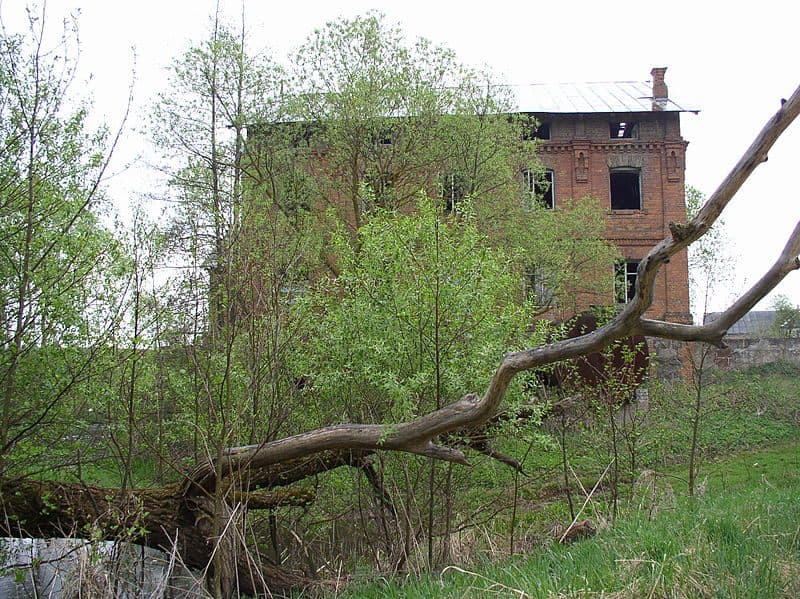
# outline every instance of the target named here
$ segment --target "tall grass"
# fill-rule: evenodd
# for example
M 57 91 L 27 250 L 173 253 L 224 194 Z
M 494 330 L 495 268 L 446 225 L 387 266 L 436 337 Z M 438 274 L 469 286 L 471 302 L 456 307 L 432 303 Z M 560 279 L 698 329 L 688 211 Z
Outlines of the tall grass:
M 665 502 L 659 493 L 661 506 L 653 506 L 646 501 L 632 502 L 612 527 L 600 532 L 595 538 L 568 545 L 551 544 L 498 564 L 486 564 L 478 568 L 446 568 L 437 575 L 411 581 L 386 581 L 368 586 L 353 587 L 343 596 L 356 598 L 495 597 L 800 597 L 800 444 L 794 443 L 771 450 L 745 454 L 710 464 L 705 495 L 693 498 L 681 497 Z

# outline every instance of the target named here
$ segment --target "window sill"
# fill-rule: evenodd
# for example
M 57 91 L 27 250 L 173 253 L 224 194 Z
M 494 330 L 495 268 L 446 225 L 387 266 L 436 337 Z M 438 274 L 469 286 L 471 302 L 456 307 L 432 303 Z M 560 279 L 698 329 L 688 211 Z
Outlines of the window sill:
M 607 213 L 612 216 L 636 216 L 638 215 L 643 216 L 648 214 L 649 212 L 646 210 L 641 209 L 637 210 L 633 209 L 620 209 L 618 210 L 608 210 Z

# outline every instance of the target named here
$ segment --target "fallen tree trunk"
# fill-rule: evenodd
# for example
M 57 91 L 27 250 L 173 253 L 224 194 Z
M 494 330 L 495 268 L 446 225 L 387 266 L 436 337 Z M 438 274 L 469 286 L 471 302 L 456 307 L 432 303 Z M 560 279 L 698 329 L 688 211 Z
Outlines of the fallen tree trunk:
M 176 551 L 185 566 L 200 571 L 214 571 L 210 566 L 219 542 L 211 536 L 211 524 L 214 514 L 214 497 L 206 493 L 186 493 L 183 483 L 154 488 L 122 490 L 79 484 L 16 478 L 0 478 L 0 536 L 23 538 L 82 538 L 136 543 L 167 552 Z M 340 451 L 290 461 L 257 471 L 258 484 L 230 484 L 224 498 L 231 512 L 247 510 L 272 510 L 282 507 L 306 507 L 315 500 L 314 490 L 306 486 L 281 488 L 342 466 L 363 469 L 371 482 L 374 478 L 368 452 Z M 268 592 L 280 594 L 318 584 L 307 577 L 276 566 L 267 559 L 243 549 L 235 562 L 235 589 L 252 595 Z
M 671 235 L 660 242 L 639 262 L 635 296 L 615 318 L 596 330 L 578 337 L 562 340 L 539 347 L 507 354 L 501 362 L 483 396 L 471 392 L 455 402 L 408 422 L 387 425 L 369 424 L 343 424 L 310 431 L 279 440 L 243 448 L 227 455 L 218 463 L 210 462 L 199 467 L 192 475 L 193 482 L 203 489 L 217 472 L 227 476 L 243 469 L 260 468 L 325 451 L 348 449 L 402 451 L 462 464 L 468 464 L 463 451 L 435 443 L 435 439 L 442 435 L 482 424 L 495 415 L 514 376 L 520 372 L 597 352 L 615 340 L 637 335 L 659 337 L 685 341 L 699 341 L 720 345 L 728 329 L 782 281 L 785 276 L 800 267 L 800 222 L 792 233 L 782 253 L 765 275 L 712 323 L 698 326 L 644 319 L 644 314 L 652 304 L 656 275 L 660 267 L 708 231 L 738 190 L 758 165 L 764 162 L 771 147 L 800 112 L 800 86 L 765 126 L 737 164 L 695 217 L 687 223 L 670 223 Z
M 0 536 L 27 538 L 90 538 L 94 540 L 120 540 L 169 551 L 175 549 L 186 567 L 202 571 L 209 567 L 216 545 L 208 533 L 212 504 L 209 500 L 186 499 L 179 485 L 150 489 L 138 489 L 124 492 L 85 485 L 23 479 L 0 479 L 0 494 L 4 516 L 0 521 Z M 237 564 L 240 591 L 250 594 L 263 593 L 265 581 L 273 593 L 281 593 L 311 585 L 310 580 L 263 561 L 257 564 L 257 576 L 253 568 L 253 560 L 243 560 Z M 309 498 L 306 490 L 281 489 L 272 493 L 264 506 L 265 495 L 259 507 L 304 504 Z
M 55 537 L 85 535 L 87 530 L 100 530 L 105 539 L 122 539 L 168 550 L 176 546 L 187 566 L 208 569 L 215 552 L 223 543 L 209 534 L 214 495 L 223 492 L 227 513 L 233 521 L 249 494 L 260 489 L 273 489 L 343 465 L 359 466 L 370 452 L 381 450 L 402 451 L 467 465 L 465 453 L 440 441 L 449 434 L 482 426 L 497 413 L 509 385 L 516 373 L 596 352 L 616 340 L 641 335 L 722 345 L 727 330 L 792 271 L 800 268 L 800 222 L 793 232 L 780 256 L 760 280 L 711 324 L 696 326 L 649 320 L 643 316 L 652 303 L 656 273 L 671 257 L 705 234 L 747 178 L 765 158 L 777 138 L 800 113 L 800 87 L 765 126 L 752 145 L 693 220 L 670 225 L 671 235 L 655 246 L 639 264 L 635 297 L 618 316 L 599 329 L 581 336 L 505 355 L 482 396 L 471 392 L 455 402 L 410 421 L 397 424 L 343 424 L 310 431 L 279 440 L 229 450 L 221 460 L 202 463 L 178 486 L 126 491 L 21 479 L 0 481 L 0 503 L 4 513 L 0 533 L 12 536 Z M 240 591 L 276 593 L 310 584 L 308 578 L 288 573 L 244 551 L 234 562 Z M 285 495 L 260 495 L 259 506 L 301 500 L 290 492 Z M 479 438 L 477 450 L 488 451 Z M 218 480 L 223 482 L 227 489 L 217 489 Z

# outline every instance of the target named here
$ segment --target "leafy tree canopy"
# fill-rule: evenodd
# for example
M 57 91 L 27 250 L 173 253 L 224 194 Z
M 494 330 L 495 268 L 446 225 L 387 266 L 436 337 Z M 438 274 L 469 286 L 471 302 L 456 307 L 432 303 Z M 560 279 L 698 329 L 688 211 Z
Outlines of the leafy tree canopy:
M 775 319 L 771 327 L 771 333 L 777 337 L 784 338 L 797 337 L 800 333 L 800 306 L 794 305 L 786 295 L 778 295 L 773 298 L 772 308 L 775 312 Z
M 335 246 L 341 257 L 341 274 L 336 280 L 298 300 L 297 307 L 313 325 L 306 353 L 296 358 L 298 371 L 309 374 L 312 384 L 307 396 L 313 397 L 322 421 L 395 422 L 411 418 L 457 398 L 486 380 L 495 363 L 507 348 L 530 342 L 527 331 L 534 305 L 518 301 L 521 282 L 510 269 L 511 258 L 501 250 L 491 248 L 471 218 L 448 224 L 433 200 L 422 199 L 419 212 L 409 216 L 379 209 L 359 231 L 360 253 L 356 253 L 341 230 L 335 237 Z

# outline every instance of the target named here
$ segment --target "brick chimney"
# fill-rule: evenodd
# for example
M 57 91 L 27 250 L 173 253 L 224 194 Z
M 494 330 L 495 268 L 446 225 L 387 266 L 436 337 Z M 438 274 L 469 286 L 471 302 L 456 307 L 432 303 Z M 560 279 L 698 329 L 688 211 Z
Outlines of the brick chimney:
M 651 70 L 652 82 L 652 90 L 653 110 L 662 110 L 666 107 L 668 96 L 668 89 L 664 79 L 665 73 L 668 67 L 655 67 Z

